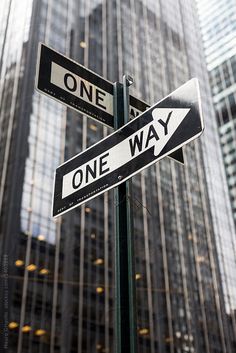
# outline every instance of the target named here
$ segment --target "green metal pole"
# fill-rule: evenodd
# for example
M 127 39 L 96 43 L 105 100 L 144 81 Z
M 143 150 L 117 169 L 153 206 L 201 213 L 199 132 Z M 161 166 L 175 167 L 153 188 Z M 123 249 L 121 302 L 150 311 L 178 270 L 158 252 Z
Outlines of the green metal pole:
M 116 335 L 115 339 L 116 343 L 116 353 L 137 353 L 137 336 L 136 303 L 135 282 L 134 259 L 133 228 L 133 221 L 131 203 L 131 181 L 120 184 L 115 190 L 116 218 L 116 262 L 115 267 L 116 271 L 116 326 Z M 115 83 L 114 88 L 114 108 L 115 128 L 118 129 L 128 122 L 129 118 L 129 86 L 134 81 L 128 76 L 123 76 L 123 85 L 119 83 Z M 122 179 L 122 175 L 118 177 Z

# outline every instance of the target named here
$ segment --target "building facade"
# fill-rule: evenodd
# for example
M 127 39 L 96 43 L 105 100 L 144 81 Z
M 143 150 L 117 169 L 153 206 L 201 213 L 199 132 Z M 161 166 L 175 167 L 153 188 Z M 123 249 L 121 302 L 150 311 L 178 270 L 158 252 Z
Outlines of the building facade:
M 214 106 L 216 114 L 219 135 L 226 174 L 228 187 L 233 215 L 235 225 L 236 223 L 236 166 L 236 72 L 236 50 L 235 41 L 236 29 L 235 25 L 236 11 L 236 5 L 234 1 L 210 1 L 198 0 L 197 2 L 205 54 Z M 235 313 L 231 312 L 232 317 L 235 317 Z
M 236 281 L 233 222 L 225 182 L 220 147 L 203 54 L 195 4 L 191 1 L 118 0 L 106 1 L 28 0 L 22 1 L 6 0 L 3 6 L 0 37 L 1 53 L 1 157 L 1 198 L 0 249 L 4 282 L 1 291 L 5 304 L 2 308 L 2 323 L 6 335 L 1 336 L 2 347 L 10 353 L 41 352 L 59 353 L 114 352 L 114 315 L 115 311 L 114 294 L 114 200 L 112 191 L 96 198 L 56 220 L 51 219 L 51 201 L 54 170 L 61 162 L 75 155 L 111 132 L 108 128 L 34 91 L 34 80 L 38 42 L 42 41 L 113 82 L 121 80 L 124 73 L 129 73 L 135 81 L 130 93 L 152 105 L 193 76 L 200 80 L 205 128 L 204 136 L 184 148 L 185 166 L 179 165 L 170 158 L 166 158 L 134 178 L 132 200 L 134 219 L 138 334 L 139 352 L 184 352 L 231 353 L 235 334 Z
M 227 177 L 227 182 L 230 195 L 232 209 L 234 214 L 234 221 L 236 225 L 236 129 L 235 125 L 236 115 L 236 51 L 235 40 L 236 30 L 235 26 L 236 10 L 236 5 L 234 1 L 211 1 L 207 2 L 202 0 L 198 0 L 198 5 L 206 58 L 214 104 L 217 116 L 218 129 Z

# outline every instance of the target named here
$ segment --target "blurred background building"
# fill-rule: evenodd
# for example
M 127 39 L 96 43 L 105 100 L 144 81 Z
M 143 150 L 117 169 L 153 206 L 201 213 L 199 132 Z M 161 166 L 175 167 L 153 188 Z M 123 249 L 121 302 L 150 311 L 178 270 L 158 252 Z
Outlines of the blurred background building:
M 153 104 L 192 77 L 198 77 L 200 81 L 205 128 L 204 136 L 184 148 L 185 166 L 180 165 L 169 158 L 165 159 L 133 178 L 133 198 L 135 237 L 138 332 L 139 352 L 164 353 L 184 352 L 233 353 L 236 334 L 235 324 L 236 286 L 235 230 L 230 206 L 219 141 L 195 5 L 194 1 L 154 0 L 87 0 L 6 0 L 0 2 L 0 135 L 0 211 L 1 293 L 4 304 L 0 308 L 2 332 L 0 348 L 10 353 L 41 352 L 79 353 L 114 352 L 114 203 L 112 190 L 54 221 L 51 217 L 51 203 L 54 171 L 59 164 L 112 132 L 100 124 L 67 108 L 35 91 L 34 82 L 38 41 L 44 42 L 56 50 L 69 56 L 113 82 L 121 80 L 124 73 L 129 73 L 136 80 L 130 92 L 135 96 Z
M 231 0 L 211 1 L 198 0 L 198 4 L 200 20 L 206 58 L 214 104 L 217 116 L 218 129 L 227 177 L 227 180 L 234 217 L 235 225 L 236 223 L 236 38 L 236 2 Z

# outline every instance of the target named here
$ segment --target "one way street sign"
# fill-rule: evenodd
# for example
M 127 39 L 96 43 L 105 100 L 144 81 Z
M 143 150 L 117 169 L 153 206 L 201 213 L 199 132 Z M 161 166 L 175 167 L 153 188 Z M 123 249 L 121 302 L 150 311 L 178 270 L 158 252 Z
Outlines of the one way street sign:
M 39 43 L 36 76 L 35 82 L 36 88 L 39 92 L 44 94 L 75 110 L 84 114 L 114 129 L 113 102 L 113 93 L 114 87 L 113 83 L 105 79 L 97 74 L 42 43 Z M 132 118 L 138 115 L 147 109 L 149 105 L 143 101 L 130 95 L 130 117 Z
M 114 87 L 113 83 L 105 79 L 97 74 L 72 60 L 42 43 L 39 43 L 36 76 L 35 84 L 38 91 L 64 104 L 69 107 L 86 115 L 114 129 L 113 102 L 113 91 Z M 130 95 L 130 118 L 135 117 L 150 107 L 147 103 Z M 183 164 L 183 155 L 181 149 L 170 156 Z
M 152 164 L 180 148 L 200 135 L 203 130 L 203 123 L 200 104 L 199 88 L 197 79 L 192 79 L 146 111 L 115 132 L 63 164 L 57 168 L 55 176 L 53 212 L 54 217 L 58 216 L 75 207 L 118 185 Z

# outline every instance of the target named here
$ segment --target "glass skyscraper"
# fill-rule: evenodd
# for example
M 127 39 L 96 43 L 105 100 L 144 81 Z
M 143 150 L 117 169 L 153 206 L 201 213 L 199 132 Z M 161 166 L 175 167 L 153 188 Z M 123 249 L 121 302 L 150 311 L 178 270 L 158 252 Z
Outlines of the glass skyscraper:
M 235 43 L 236 31 L 235 21 L 236 15 L 236 6 L 235 1 L 224 1 L 226 0 L 216 1 L 212 0 L 210 1 L 198 0 L 200 18 L 206 58 L 214 104 L 217 116 L 218 128 L 227 177 L 227 181 L 230 194 L 231 203 L 234 215 L 234 220 L 236 225 L 236 41 Z
M 0 196 L 1 218 L 0 227 L 1 275 L 3 279 L 0 293 L 5 304 L 1 307 L 1 347 L 10 353 L 41 352 L 79 353 L 114 352 L 114 285 L 114 200 L 112 191 L 96 198 L 56 220 L 51 219 L 51 202 L 54 170 L 59 164 L 109 134 L 112 130 L 34 91 L 34 81 L 38 41 L 42 41 L 113 82 L 121 80 L 124 73 L 129 73 L 136 80 L 130 91 L 132 95 L 153 104 L 192 77 L 198 77 L 200 81 L 205 128 L 204 136 L 184 148 L 185 166 L 180 165 L 168 157 L 133 178 L 133 193 L 132 200 L 134 219 L 138 333 L 139 352 L 183 352 L 232 353 L 235 340 L 236 274 L 234 228 L 224 173 L 219 141 L 202 47 L 195 3 L 191 1 L 111 0 L 82 1 L 62 0 L 6 0 L 1 3 L 0 46 L 1 50 L 0 69 L 0 110 L 1 145 L 0 156 L 1 183 Z
M 216 1 L 212 0 L 210 1 L 198 0 L 198 8 L 202 35 L 204 46 L 206 60 L 215 110 L 222 152 L 227 179 L 228 187 L 235 226 L 236 224 L 236 41 L 235 43 L 236 31 L 235 21 L 236 15 L 236 6 L 235 1 L 224 1 L 226 0 Z

